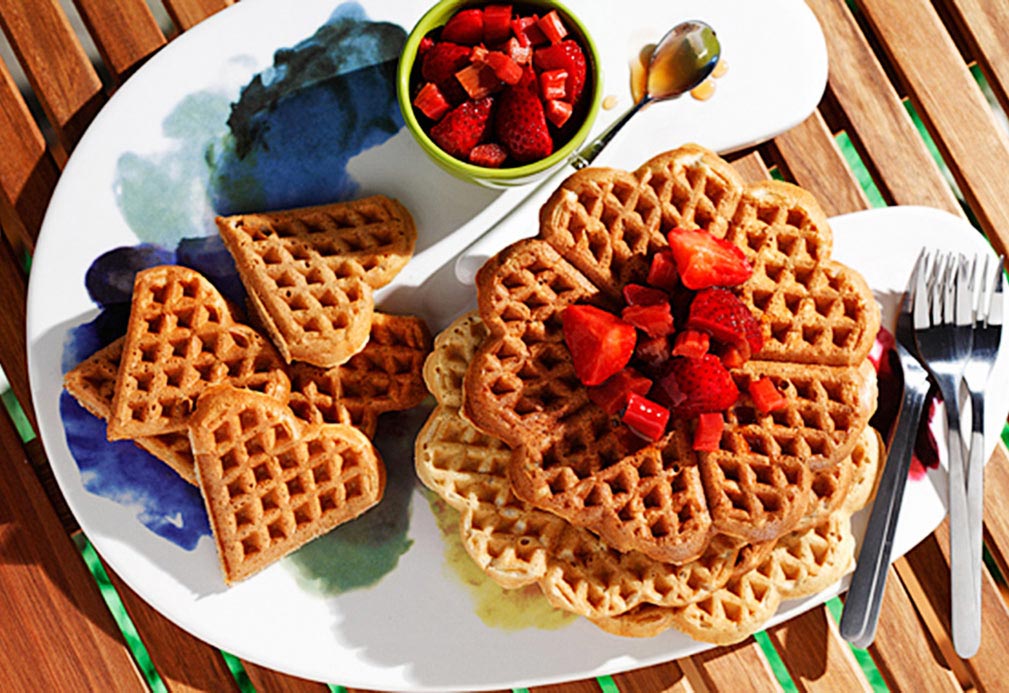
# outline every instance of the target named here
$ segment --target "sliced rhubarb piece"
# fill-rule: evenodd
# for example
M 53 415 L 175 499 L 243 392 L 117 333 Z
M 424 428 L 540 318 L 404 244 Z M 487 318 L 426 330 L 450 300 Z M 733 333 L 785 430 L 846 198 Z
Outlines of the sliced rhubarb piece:
M 450 110 L 451 106 L 435 83 L 426 83 L 417 94 L 412 104 L 427 117 L 433 120 L 438 121 Z
M 539 76 L 540 90 L 541 96 L 545 101 L 554 100 L 563 100 L 566 95 L 566 83 L 568 76 L 567 70 L 562 69 L 555 69 L 541 72 Z
M 690 229 L 674 228 L 668 235 L 669 243 L 681 281 L 688 289 L 697 290 L 713 286 L 736 286 L 746 281 L 752 274 L 752 267 L 740 248 L 728 241 L 716 237 L 702 229 Z
M 472 100 L 478 100 L 490 95 L 499 90 L 502 84 L 492 67 L 485 63 L 472 63 L 455 73 L 456 78 Z
M 719 349 L 718 356 L 725 367 L 729 369 L 741 368 L 745 364 L 748 359 L 737 346 L 724 345 Z
M 650 305 L 660 303 L 669 303 L 669 295 L 664 291 L 651 287 L 632 283 L 624 286 L 622 291 L 625 301 L 630 305 Z
M 745 361 L 762 348 L 764 339 L 761 326 L 748 307 L 732 292 L 723 288 L 713 287 L 698 291 L 691 302 L 685 327 L 708 332 L 711 337 L 737 349 Z
M 767 414 L 781 409 L 787 406 L 787 399 L 781 391 L 776 387 L 771 379 L 765 376 L 758 379 L 750 381 L 748 385 L 748 391 L 756 409 L 763 414 Z
M 615 315 L 599 308 L 589 305 L 575 304 L 565 308 L 561 314 L 564 339 L 571 354 L 575 372 L 582 383 L 588 386 L 598 385 L 625 367 L 633 355 L 637 336 L 635 328 Z
M 569 120 L 573 112 L 573 107 L 568 102 L 560 100 L 550 100 L 545 102 L 544 108 L 546 118 L 556 127 L 561 128 Z
M 483 22 L 484 41 L 488 44 L 494 44 L 507 40 L 511 34 L 512 5 L 486 5 L 483 9 L 484 13 Z
M 461 10 L 451 17 L 442 29 L 440 39 L 444 41 L 468 45 L 474 45 L 481 42 L 484 37 L 484 13 L 482 9 L 475 8 Z
M 525 41 L 526 45 L 538 46 L 548 43 L 546 36 L 538 25 L 538 15 L 527 16 L 520 18 L 512 22 L 512 30 L 514 35 L 519 38 L 520 42 Z
M 470 162 L 476 165 L 491 168 L 500 168 L 507 158 L 507 151 L 497 143 L 486 143 L 475 146 L 470 152 L 469 157 Z
M 661 400 L 669 404 L 677 416 L 690 417 L 705 412 L 718 412 L 725 411 L 737 401 L 739 392 L 730 374 L 719 358 L 709 353 L 698 358 L 676 357 L 669 361 L 667 373 L 663 377 L 656 381 L 657 389 L 662 395 Z
M 722 412 L 705 412 L 697 415 L 692 446 L 695 451 L 706 451 L 710 452 L 717 451 L 720 447 L 721 438 L 724 428 L 724 418 Z
M 567 29 L 556 10 L 552 10 L 538 20 L 537 24 L 549 42 L 553 44 L 556 44 L 563 40 L 568 33 Z
M 486 63 L 493 69 L 498 79 L 505 83 L 512 85 L 517 84 L 521 79 L 523 75 L 523 68 L 510 57 L 504 53 L 496 51 L 489 51 L 485 58 Z
M 673 356 L 681 356 L 698 358 L 708 352 L 710 345 L 710 336 L 705 332 L 689 329 L 685 329 L 676 335 L 672 352 Z
M 628 367 L 616 373 L 600 385 L 588 388 L 588 393 L 590 400 L 610 415 L 618 415 L 626 405 L 629 395 L 633 393 L 644 396 L 648 394 L 652 386 L 652 381 L 632 368 Z
M 677 271 L 676 264 L 672 251 L 668 249 L 662 249 L 652 255 L 646 282 L 651 286 L 667 291 L 672 291 L 677 285 L 679 276 Z
M 533 51 L 531 44 L 522 45 L 518 38 L 513 36 L 506 42 L 504 52 L 514 61 L 520 65 L 527 65 L 532 61 Z
M 658 371 L 669 359 L 671 355 L 671 350 L 668 336 L 659 336 L 657 337 L 641 337 L 638 339 L 634 355 L 639 361 L 651 371 Z
M 673 332 L 673 318 L 669 302 L 646 305 L 630 305 L 623 308 L 621 315 L 622 319 L 645 332 L 650 337 L 665 337 Z
M 671 411 L 655 402 L 637 393 L 631 393 L 628 397 L 622 420 L 629 428 L 643 438 L 650 441 L 658 441 L 665 433 Z

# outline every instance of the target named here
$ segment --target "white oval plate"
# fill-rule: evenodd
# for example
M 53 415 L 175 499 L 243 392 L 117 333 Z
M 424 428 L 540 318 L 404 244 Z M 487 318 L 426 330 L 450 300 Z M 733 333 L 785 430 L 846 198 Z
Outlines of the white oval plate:
M 231 590 L 223 586 L 212 541 L 194 510 L 192 491 L 148 459 L 130 468 L 137 454 L 128 442 L 115 447 L 61 395 L 62 373 L 99 345 L 94 320 L 107 318 L 85 289 L 85 273 L 96 259 L 115 248 L 128 247 L 120 259 L 157 245 L 162 258 L 194 257 L 194 239 L 215 237 L 214 212 L 286 206 L 382 192 L 398 198 L 412 210 L 420 228 L 416 257 L 394 283 L 378 295 L 381 309 L 421 315 L 438 331 L 472 302 L 472 289 L 454 282 L 454 258 L 488 223 L 515 204 L 525 191 L 493 192 L 454 181 L 429 161 L 397 122 L 372 62 L 389 60 L 390 40 L 340 43 L 337 50 L 323 51 L 326 35 L 314 33 L 337 12 L 350 27 L 385 19 L 407 29 L 422 14 L 426 3 L 367 0 L 357 5 L 328 0 L 245 0 L 181 36 L 156 56 L 119 90 L 82 139 L 59 182 L 41 233 L 30 280 L 27 330 L 31 383 L 41 434 L 61 489 L 82 528 L 111 567 L 142 597 L 187 631 L 244 659 L 299 676 L 369 689 L 425 691 L 496 689 L 576 679 L 667 661 L 707 647 L 675 632 L 644 641 L 611 637 L 585 622 L 548 615 L 534 596 L 497 593 L 491 584 L 467 585 L 433 507 L 414 484 L 411 443 L 423 411 L 384 422 L 378 441 L 390 471 L 390 489 L 381 506 Z M 595 32 L 603 57 L 606 93 L 628 103 L 627 64 L 644 42 L 683 19 L 703 19 L 717 29 L 729 67 L 710 102 L 687 99 L 650 108 L 604 154 L 598 163 L 633 168 L 653 154 L 691 140 L 723 152 L 766 139 L 805 119 L 820 98 L 826 78 L 826 53 L 820 28 L 802 0 L 638 2 L 627 5 L 572 0 L 569 4 Z M 899 289 L 922 241 L 973 248 L 980 240 L 965 222 L 928 210 L 889 210 L 836 219 L 838 257 L 863 271 L 882 299 Z M 236 160 L 227 122 L 231 105 L 257 74 L 266 85 L 286 84 L 301 63 L 272 67 L 276 49 L 299 46 L 295 59 L 311 53 L 342 72 L 333 83 L 305 79 L 298 93 L 263 93 L 262 109 L 240 109 L 235 121 L 258 126 L 252 159 Z M 945 514 L 933 473 L 933 483 L 909 483 L 908 500 L 916 522 L 898 529 L 897 550 L 902 553 L 932 530 Z M 839 591 L 839 586 L 815 598 L 784 606 L 777 620 L 791 617 Z M 119 273 L 121 261 L 93 274 L 92 279 L 114 292 Z M 228 270 L 203 248 L 208 271 Z M 597 129 L 617 114 L 603 111 Z M 345 145 L 358 153 L 346 160 Z

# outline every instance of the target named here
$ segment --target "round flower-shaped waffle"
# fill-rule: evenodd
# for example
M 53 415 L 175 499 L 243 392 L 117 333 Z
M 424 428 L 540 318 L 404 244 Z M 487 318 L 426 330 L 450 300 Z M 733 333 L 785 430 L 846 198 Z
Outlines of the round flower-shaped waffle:
M 464 379 L 463 414 L 481 430 L 503 441 L 511 449 L 508 472 L 514 494 L 524 502 L 598 534 L 613 550 L 640 552 L 657 561 L 682 564 L 702 556 L 717 535 L 749 542 L 772 541 L 790 532 L 805 515 L 814 474 L 848 457 L 875 407 L 875 374 L 865 358 L 879 328 L 879 309 L 860 274 L 830 259 L 832 236 L 824 214 L 812 196 L 791 184 L 773 181 L 746 186 L 727 162 L 703 148 L 689 145 L 653 158 L 634 172 L 600 168 L 587 168 L 569 177 L 541 209 L 539 236 L 515 242 L 486 263 L 477 276 L 478 305 L 489 334 L 474 355 Z M 764 346 L 731 375 L 743 394 L 725 413 L 725 425 L 717 451 L 696 452 L 692 445 L 694 420 L 675 417 L 658 441 L 647 443 L 591 401 L 575 370 L 563 333 L 561 314 L 571 304 L 591 304 L 611 310 L 620 303 L 624 285 L 645 282 L 651 256 L 668 245 L 667 234 L 672 228 L 702 229 L 739 247 L 753 268 L 752 277 L 731 289 L 761 324 Z M 762 415 L 747 393 L 746 382 L 767 376 L 785 397 L 785 406 Z

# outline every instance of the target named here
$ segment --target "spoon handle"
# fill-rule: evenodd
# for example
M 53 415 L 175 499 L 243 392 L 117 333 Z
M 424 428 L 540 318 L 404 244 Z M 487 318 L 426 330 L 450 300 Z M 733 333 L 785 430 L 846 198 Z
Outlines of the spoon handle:
M 605 130 L 574 154 L 570 161 L 571 165 L 580 170 L 590 165 L 622 128 L 641 110 L 654 99 L 646 94 L 628 109 Z

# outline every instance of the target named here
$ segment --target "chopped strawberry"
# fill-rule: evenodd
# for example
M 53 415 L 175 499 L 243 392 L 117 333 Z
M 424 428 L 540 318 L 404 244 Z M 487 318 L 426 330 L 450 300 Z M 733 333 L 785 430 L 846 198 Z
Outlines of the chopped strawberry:
M 511 34 L 512 5 L 486 5 L 483 9 L 484 13 L 483 26 L 483 40 L 490 45 L 507 40 Z
M 476 165 L 491 168 L 500 168 L 507 158 L 507 152 L 499 145 L 495 143 L 486 143 L 475 146 L 470 152 L 469 157 L 469 161 Z
M 417 94 L 413 101 L 413 105 L 427 117 L 433 120 L 439 120 L 451 107 L 438 87 L 433 83 L 426 83 Z
M 623 287 L 623 292 L 624 300 L 630 305 L 650 305 L 660 303 L 668 303 L 669 297 L 667 293 L 658 289 L 638 284 L 628 284 Z
M 532 59 L 533 50 L 531 45 L 521 45 L 520 41 L 515 37 L 511 37 L 505 45 L 504 52 L 518 64 L 523 65 L 529 64 Z
M 613 375 L 600 385 L 588 388 L 588 394 L 591 401 L 611 415 L 617 415 L 625 407 L 629 394 L 647 395 L 652 386 L 652 381 L 642 375 L 632 368 L 627 367 Z
M 555 44 L 559 43 L 568 33 L 567 29 L 556 10 L 552 10 L 538 20 L 537 24 L 550 43 Z
M 691 301 L 686 327 L 707 332 L 714 338 L 738 349 L 745 361 L 763 347 L 763 335 L 760 324 L 747 307 L 737 296 L 727 289 L 715 287 L 699 291 Z
M 667 291 L 671 291 L 676 288 L 678 281 L 678 274 L 674 257 L 671 250 L 667 249 L 662 249 L 653 254 L 650 265 L 646 281 L 650 286 L 656 287 Z
M 698 358 L 708 352 L 710 341 L 709 335 L 705 332 L 689 329 L 685 329 L 676 335 L 672 352 L 673 356 L 681 356 Z
M 489 129 L 490 118 L 493 99 L 488 97 L 478 100 L 466 101 L 450 111 L 436 124 L 430 130 L 431 137 L 439 147 L 452 156 L 463 160 L 467 159 L 472 149 L 483 140 Z
M 687 229 L 675 228 L 667 234 L 669 242 L 682 283 L 689 289 L 697 290 L 713 286 L 735 286 L 746 281 L 752 275 L 752 267 L 740 248 L 728 241 L 720 239 L 701 229 Z
M 512 85 L 517 84 L 521 79 L 523 75 L 523 70 L 513 59 L 504 53 L 496 51 L 489 51 L 486 56 L 486 62 L 494 71 L 498 79 L 505 83 Z
M 548 129 L 542 104 L 534 92 L 521 84 L 505 88 L 500 96 L 495 121 L 495 129 L 498 142 L 504 146 L 515 161 L 523 163 L 539 160 L 553 153 L 553 142 Z
M 656 384 L 662 400 L 669 403 L 675 415 L 685 417 L 690 417 L 703 412 L 722 412 L 735 403 L 738 398 L 739 392 L 729 372 L 724 366 L 719 358 L 711 354 L 705 354 L 699 358 L 677 357 L 670 360 L 667 373 Z
M 573 112 L 573 108 L 571 104 L 565 101 L 559 100 L 550 100 L 545 102 L 545 114 L 547 118 L 555 127 L 560 128 L 569 120 Z
M 470 54 L 470 63 L 481 63 L 486 62 L 486 58 L 490 51 L 482 44 L 477 45 L 472 47 Z
M 598 385 L 625 367 L 633 355 L 637 335 L 634 327 L 611 313 L 590 305 L 576 304 L 565 308 L 561 315 L 564 340 L 571 354 L 576 376 L 587 386 Z
M 438 42 L 423 54 L 421 65 L 421 75 L 424 80 L 436 84 L 444 96 L 451 104 L 456 105 L 466 100 L 467 96 L 455 77 L 455 73 L 462 69 L 470 63 L 471 47 L 447 42 Z
M 663 337 L 673 332 L 673 319 L 669 303 L 655 303 L 647 306 L 639 305 L 630 305 L 623 308 L 621 316 L 623 320 L 642 330 L 650 337 Z
M 484 11 L 478 8 L 462 9 L 451 17 L 442 29 L 441 36 L 442 41 L 470 45 L 474 45 L 482 41 L 484 37 Z
M 418 54 L 423 55 L 435 45 L 433 38 L 429 36 L 424 36 L 421 40 L 418 45 Z
M 542 71 L 539 76 L 540 88 L 541 95 L 544 101 L 557 100 L 563 100 L 566 95 L 566 82 L 568 75 L 567 70 L 563 69 L 556 69 L 554 70 Z
M 512 33 L 525 45 L 531 45 L 535 46 L 547 43 L 548 41 L 542 30 L 537 23 L 539 18 L 535 15 L 520 18 L 512 22 Z
M 779 410 L 787 405 L 787 400 L 783 394 L 779 391 L 770 378 L 765 376 L 758 379 L 750 381 L 748 385 L 748 391 L 755 407 L 763 414 L 767 414 Z
M 664 435 L 670 415 L 669 410 L 659 404 L 648 399 L 636 393 L 631 393 L 628 397 L 626 408 L 621 420 L 636 433 L 647 440 L 656 441 Z
M 495 71 L 489 64 L 478 62 L 468 65 L 456 73 L 456 78 L 465 90 L 471 99 L 478 100 L 490 95 L 499 90 L 502 84 Z
M 587 73 L 587 63 L 585 55 L 579 44 L 574 39 L 565 39 L 559 43 L 546 46 L 535 51 L 533 57 L 533 64 L 540 72 L 556 69 L 565 69 L 568 73 L 568 78 L 566 86 L 566 92 L 571 103 L 577 106 L 585 85 Z
M 695 451 L 717 451 L 720 447 L 721 438 L 724 428 L 724 419 L 721 412 L 703 412 L 697 416 L 692 447 Z

